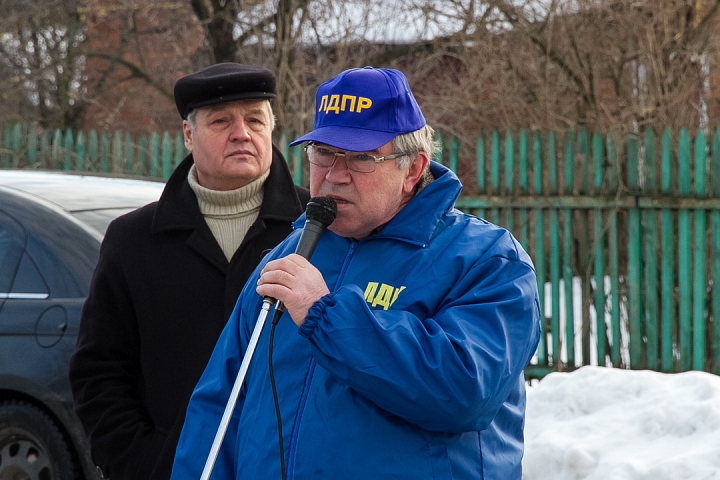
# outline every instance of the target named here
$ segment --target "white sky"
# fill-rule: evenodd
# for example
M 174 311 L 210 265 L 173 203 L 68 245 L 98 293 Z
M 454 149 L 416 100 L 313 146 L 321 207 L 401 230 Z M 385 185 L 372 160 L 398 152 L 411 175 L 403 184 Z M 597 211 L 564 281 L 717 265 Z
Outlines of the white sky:
M 523 480 L 693 480 L 720 479 L 720 377 L 705 372 L 687 372 L 675 374 L 587 366 L 570 373 L 552 373 L 528 388 L 527 412 L 525 430 L 525 456 L 523 462 Z
M 452 33 L 459 29 L 469 14 L 476 18 L 480 17 L 487 7 L 486 3 L 470 0 L 325 0 L 310 2 L 308 18 L 300 32 L 300 42 L 307 44 L 321 44 L 325 45 L 362 40 L 393 43 L 406 43 L 421 40 L 427 40 Z M 256 21 L 276 11 L 276 1 L 270 0 L 240 12 L 238 34 L 253 25 Z M 299 16 L 296 20 L 296 31 Z

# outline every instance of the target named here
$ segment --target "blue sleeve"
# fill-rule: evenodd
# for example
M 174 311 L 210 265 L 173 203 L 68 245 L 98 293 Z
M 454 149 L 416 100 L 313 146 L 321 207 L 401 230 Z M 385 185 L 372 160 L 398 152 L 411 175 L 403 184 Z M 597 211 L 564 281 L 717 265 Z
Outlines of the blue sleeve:
M 218 341 L 209 362 L 194 391 L 187 408 L 184 425 L 177 448 L 171 476 L 171 480 L 199 480 L 205 465 L 240 367 L 244 345 L 241 345 L 241 336 L 239 330 L 240 316 L 240 300 L 235 308 Z M 234 478 L 235 473 L 234 455 L 239 414 L 242 410 L 243 396 L 241 392 L 210 478 L 215 479 Z
M 324 297 L 313 306 L 299 333 L 309 339 L 318 363 L 358 392 L 387 411 L 428 430 L 450 432 L 481 430 L 488 426 L 518 381 L 535 350 L 539 339 L 540 314 L 535 272 L 530 263 L 516 259 L 493 255 L 483 258 L 457 283 L 430 318 L 419 318 L 407 311 L 370 309 L 357 285 L 347 285 Z

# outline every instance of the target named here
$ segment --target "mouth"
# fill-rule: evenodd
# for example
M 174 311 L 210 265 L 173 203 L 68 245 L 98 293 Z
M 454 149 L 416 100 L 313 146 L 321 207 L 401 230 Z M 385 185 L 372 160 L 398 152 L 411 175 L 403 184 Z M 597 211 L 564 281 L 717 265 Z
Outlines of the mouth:
M 228 157 L 239 156 L 249 156 L 253 155 L 252 152 L 251 152 L 244 150 L 237 150 L 232 152 L 227 155 Z
M 340 197 L 339 197 L 332 195 L 327 195 L 328 198 L 332 198 L 338 205 L 346 204 L 350 204 L 351 202 Z

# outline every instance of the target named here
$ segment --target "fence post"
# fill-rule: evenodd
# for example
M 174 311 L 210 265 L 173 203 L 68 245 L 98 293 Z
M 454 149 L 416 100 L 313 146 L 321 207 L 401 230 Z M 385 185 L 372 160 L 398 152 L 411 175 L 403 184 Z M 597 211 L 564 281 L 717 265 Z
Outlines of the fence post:
M 111 152 L 110 139 L 109 132 L 103 131 L 101 134 L 100 140 L 99 167 L 101 172 L 111 172 L 111 164 L 110 160 L 111 156 Z
M 711 372 L 720 376 L 720 210 L 715 209 L 711 214 L 712 236 L 711 245 L 712 291 L 712 316 L 711 320 L 713 328 L 712 348 L 713 348 Z M 711 178 L 711 182 L 710 186 L 711 192 L 714 197 L 720 196 L 720 128 L 716 128 L 712 139 Z
M 123 159 L 125 168 L 124 169 L 125 173 L 131 174 L 135 172 L 135 147 L 133 138 L 132 133 L 128 131 L 125 135 L 123 146 Z
M 12 165 L 12 156 L 11 152 L 12 148 L 13 124 L 7 124 L 5 130 L 4 147 L 4 151 L 0 155 L 0 163 L 3 168 L 10 168 Z
M 679 304 L 679 371 L 687 371 L 692 367 L 691 357 L 691 348 L 692 344 L 691 333 L 691 273 L 690 216 L 687 208 L 678 210 L 678 278 Z M 690 140 L 687 130 L 683 128 L 680 133 L 679 144 L 679 173 L 678 177 L 679 183 L 679 195 L 685 197 L 689 196 L 691 189 L 691 165 Z
M 87 166 L 88 170 L 93 171 L 97 171 L 98 167 L 98 138 L 96 130 L 94 129 L 90 131 L 88 139 L 87 160 Z
M 27 135 L 27 166 L 33 169 L 36 165 L 38 160 L 38 152 L 39 148 L 38 141 L 37 124 L 33 123 L 29 127 Z
M 77 136 L 76 149 L 76 164 L 75 171 L 85 171 L 85 137 L 84 132 L 80 131 Z
M 159 170 L 160 146 L 160 140 L 158 132 L 152 132 L 150 140 L 150 164 L 149 168 L 148 175 L 152 177 L 157 177 Z
M 493 130 L 491 138 L 491 169 L 490 181 L 491 195 L 496 196 L 500 195 L 500 142 L 498 130 Z M 499 213 L 499 208 L 492 208 L 490 212 L 490 221 L 495 224 L 500 224 Z
M 292 153 L 294 169 L 294 173 L 293 176 L 295 185 L 303 185 L 303 167 L 302 162 L 303 152 L 303 148 L 302 143 L 291 148 L 293 153 Z
M 645 273 L 644 277 L 645 285 L 644 318 L 647 343 L 647 367 L 654 370 L 658 370 L 659 348 L 658 324 L 659 320 L 658 295 L 657 247 L 658 243 L 655 209 L 650 209 L 643 213 L 644 232 L 645 258 Z M 645 152 L 643 169 L 644 175 L 643 193 L 657 193 L 656 182 L 656 136 L 651 126 L 646 129 L 644 139 L 644 148 Z
M 642 277 L 641 273 L 642 265 L 641 253 L 642 249 L 642 233 L 640 211 L 636 206 L 628 211 L 628 272 L 627 276 L 628 294 L 628 316 L 630 356 L 630 367 L 636 369 L 642 368 L 644 364 L 643 359 L 643 339 L 644 333 L 642 329 L 643 312 L 641 294 Z M 640 186 L 639 181 L 638 142 L 635 133 L 630 133 L 627 142 L 627 181 L 629 190 L 637 196 Z
M 706 211 L 700 208 L 694 208 L 694 235 L 693 302 L 693 369 L 703 371 L 705 367 L 705 306 L 706 284 Z M 696 136 L 694 171 L 695 194 L 697 198 L 704 198 L 706 194 L 706 140 L 704 130 L 699 130 Z
M 22 126 L 20 123 L 16 123 L 13 128 L 11 150 L 12 148 L 12 166 L 16 168 L 20 166 L 20 162 L 21 156 L 23 134 L 22 131 Z
M 123 169 L 123 150 L 122 133 L 118 130 L 116 130 L 113 137 L 112 146 L 112 162 L 111 171 L 116 172 L 121 172 Z
M 582 365 L 589 365 L 591 361 L 591 330 L 595 326 L 590 318 L 592 291 L 591 291 L 592 259 L 589 218 L 590 214 L 589 209 L 576 209 L 574 213 L 574 245 L 578 248 L 574 258 L 576 262 L 575 270 L 580 280 L 580 316 L 582 328 L 581 338 L 582 344 Z M 580 126 L 577 133 L 576 151 L 574 156 L 575 170 L 577 192 L 581 196 L 587 196 L 589 189 L 589 145 L 588 136 L 585 126 Z
M 40 153 L 39 159 L 42 168 L 49 168 L 48 162 L 50 161 L 51 155 L 52 142 L 51 137 L 51 130 L 44 130 L 40 138 L 40 143 L 39 147 Z
M 486 180 L 486 149 L 484 133 L 480 132 L 477 139 L 476 146 L 476 166 L 477 188 L 477 192 L 479 195 L 483 195 L 487 193 Z M 483 209 L 478 209 L 477 214 L 480 218 L 485 218 L 486 214 L 484 207 Z
M 673 328 L 675 321 L 674 281 L 675 255 L 674 214 L 670 209 L 664 208 L 661 212 L 661 302 L 661 348 L 662 354 L 661 371 L 668 373 L 675 371 L 673 335 Z M 661 193 L 671 195 L 673 174 L 672 166 L 673 148 L 670 128 L 665 128 L 662 138 L 661 173 Z
M 68 128 L 65 132 L 63 144 L 64 156 L 64 170 L 68 171 L 72 170 L 72 156 L 74 149 L 74 141 L 72 131 Z
M 618 228 L 618 212 L 616 207 L 609 214 L 608 247 L 608 253 L 610 260 L 611 302 L 611 315 L 612 335 L 611 358 L 612 363 L 615 367 L 619 367 L 622 362 L 620 345 L 621 341 L 620 328 L 620 299 L 619 276 L 619 251 Z M 608 134 L 606 139 L 607 155 L 607 163 L 610 169 L 607 179 L 607 181 L 612 193 L 616 193 L 619 187 L 617 183 L 618 160 L 616 144 L 611 134 Z
M 169 132 L 165 131 L 163 136 L 162 151 L 162 178 L 166 180 L 168 179 L 172 171 L 172 149 L 173 151 L 172 139 Z
M 565 345 L 568 365 L 573 369 L 575 365 L 575 345 L 574 341 L 575 331 L 573 269 L 574 248 L 573 241 L 573 211 L 568 208 L 563 208 L 563 238 L 562 261 L 565 313 Z M 574 143 L 574 132 L 570 129 L 566 132 L 564 150 L 564 183 L 563 194 L 568 195 L 573 195 L 574 183 L 574 160 L 575 154 Z
M 149 149 L 149 143 L 145 132 L 141 132 L 138 139 L 137 146 L 137 154 L 136 152 L 137 159 L 135 173 L 138 175 L 147 175 L 147 160 Z
M 528 168 L 529 164 L 528 151 L 528 137 L 526 128 L 522 128 L 519 134 L 518 145 L 518 182 L 519 192 L 521 196 L 528 196 L 529 192 L 529 181 Z M 529 252 L 529 235 L 528 212 L 527 208 L 523 208 L 518 212 L 520 227 L 520 242 L 525 250 Z
M 457 175 L 458 173 L 459 141 L 456 135 L 452 134 L 451 135 L 448 142 L 449 169 Z
M 546 273 L 545 258 L 545 213 L 543 209 L 535 209 L 535 252 L 534 259 L 536 268 L 539 298 L 540 304 L 541 335 L 537 351 L 538 363 L 546 366 L 548 362 L 547 355 L 547 318 L 545 314 L 545 307 L 546 303 L 545 294 Z M 544 189 L 543 180 L 544 176 L 543 147 L 542 133 L 539 130 L 535 132 L 533 144 L 533 168 L 534 190 L 535 195 L 543 195 Z
M 605 285 L 605 257 L 604 253 L 605 241 L 605 225 L 603 211 L 600 207 L 593 210 L 593 233 L 595 284 L 595 305 L 596 340 L 597 360 L 599 366 L 606 366 L 607 327 L 605 319 L 605 306 L 606 302 Z M 592 151 L 594 179 L 592 190 L 596 195 L 601 192 L 604 178 L 604 167 L 605 157 L 603 135 L 597 130 L 593 136 L 593 147 Z
M 514 136 L 511 128 L 506 129 L 505 144 L 505 152 L 504 161 L 505 165 L 504 172 L 504 179 L 505 181 L 503 195 L 507 198 L 511 198 L 514 194 L 514 158 L 515 154 L 514 149 Z M 504 227 L 511 232 L 515 229 L 514 215 L 514 211 L 511 207 L 506 207 L 504 213 L 505 214 Z
M 551 306 L 552 357 L 554 366 L 560 371 L 560 339 L 562 335 L 560 328 L 560 254 L 559 231 L 559 209 L 556 207 L 551 207 L 549 214 L 550 244 L 550 263 L 551 295 L 552 293 Z M 558 195 L 558 183 L 557 156 L 555 132 L 551 130 L 548 136 L 548 187 L 550 195 Z
M 52 162 L 52 169 L 61 169 L 60 158 L 62 154 L 62 134 L 60 129 L 56 129 L 53 136 L 52 147 L 52 156 L 51 154 Z

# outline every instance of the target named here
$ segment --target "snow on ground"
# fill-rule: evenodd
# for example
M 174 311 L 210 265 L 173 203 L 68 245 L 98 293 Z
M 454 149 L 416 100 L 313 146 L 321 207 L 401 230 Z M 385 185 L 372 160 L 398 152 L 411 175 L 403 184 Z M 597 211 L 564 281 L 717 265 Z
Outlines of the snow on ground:
M 720 377 L 705 372 L 688 372 L 672 374 L 588 366 L 569 373 L 552 373 L 528 389 L 527 410 L 525 429 L 525 456 L 523 462 L 523 480 L 691 480 L 720 479 Z

